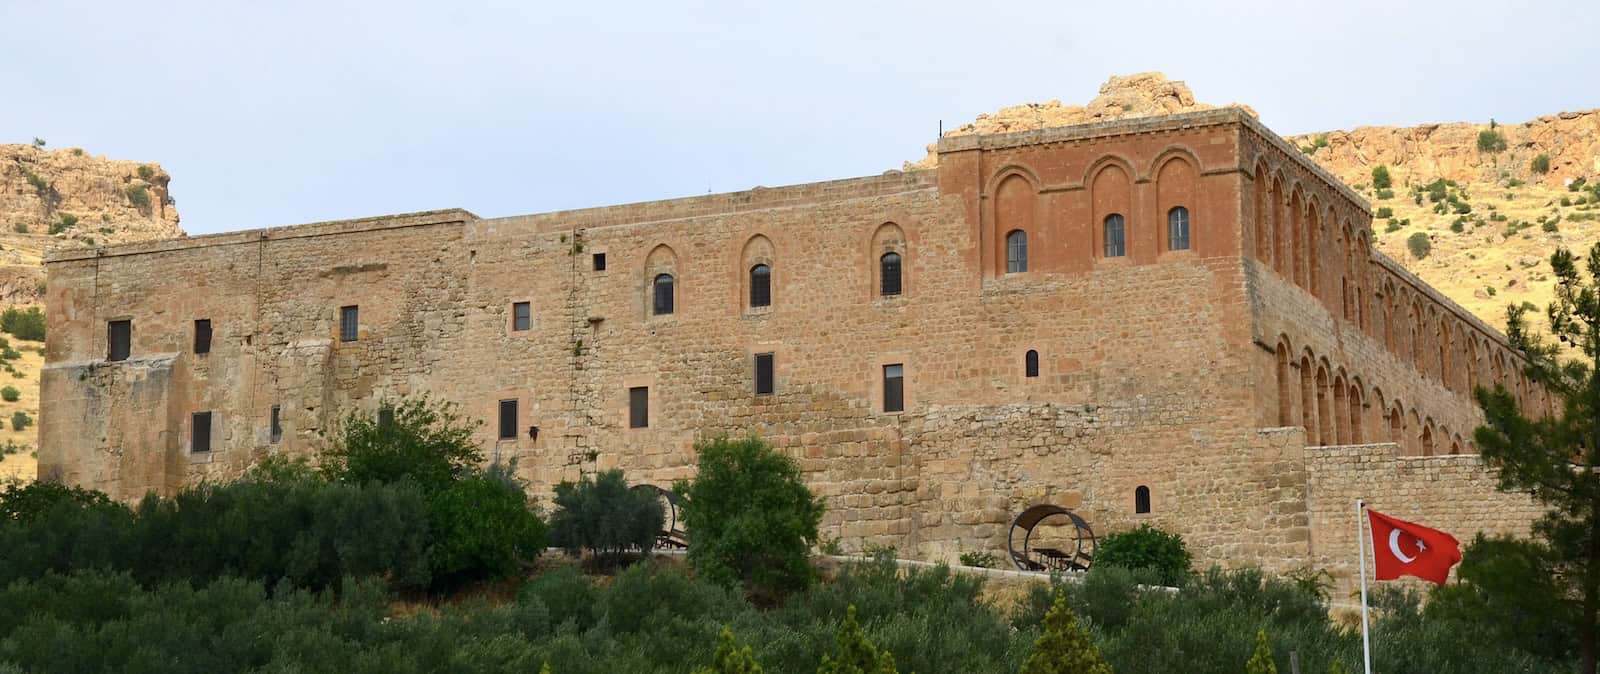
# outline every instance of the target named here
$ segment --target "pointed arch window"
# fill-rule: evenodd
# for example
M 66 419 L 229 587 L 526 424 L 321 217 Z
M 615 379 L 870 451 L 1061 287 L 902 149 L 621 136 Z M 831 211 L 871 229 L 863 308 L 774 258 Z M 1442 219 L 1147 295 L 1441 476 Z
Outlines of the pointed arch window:
M 1105 257 L 1121 257 L 1126 254 L 1125 243 L 1125 224 L 1124 217 L 1120 214 L 1111 214 L 1104 219 L 1104 251 Z
M 1013 230 L 1006 236 L 1007 248 L 1007 273 L 1019 273 L 1026 272 L 1028 268 L 1027 233 L 1021 230 Z
M 754 308 L 771 306 L 771 275 L 769 265 L 759 264 L 750 269 L 749 287 L 750 289 L 749 306 Z
M 1035 350 L 1028 350 L 1025 355 L 1025 376 L 1031 378 L 1039 376 L 1039 353 Z
M 674 279 L 672 275 L 664 273 L 656 276 L 653 282 L 653 315 L 670 315 L 674 313 Z
M 880 296 L 899 296 L 902 291 L 902 279 L 901 275 L 902 259 L 898 253 L 890 252 L 884 254 L 880 259 Z
M 1190 221 L 1189 210 L 1185 207 L 1179 206 L 1171 209 L 1168 214 L 1168 238 L 1169 250 L 1186 250 L 1190 248 Z

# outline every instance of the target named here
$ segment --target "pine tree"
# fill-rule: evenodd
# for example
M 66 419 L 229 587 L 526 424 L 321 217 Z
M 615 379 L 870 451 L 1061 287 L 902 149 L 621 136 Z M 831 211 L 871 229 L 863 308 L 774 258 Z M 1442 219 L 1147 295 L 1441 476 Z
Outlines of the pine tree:
M 1475 393 L 1487 421 L 1473 433 L 1484 462 L 1497 472 L 1501 490 L 1527 493 L 1546 507 L 1546 513 L 1534 525 L 1535 534 L 1547 543 L 1555 582 L 1564 584 L 1569 601 L 1549 608 L 1577 632 L 1583 674 L 1597 673 L 1597 620 L 1600 616 L 1600 471 L 1590 468 L 1600 464 L 1600 378 L 1596 374 L 1600 350 L 1600 244 L 1592 247 L 1581 272 L 1578 258 L 1565 248 L 1558 248 L 1549 259 L 1556 279 L 1555 299 L 1547 309 L 1551 332 L 1572 350 L 1564 356 L 1561 347 L 1530 331 L 1523 318 L 1524 308 L 1515 304 L 1508 308 L 1506 334 L 1511 345 L 1525 355 L 1524 375 L 1555 400 L 1549 414 L 1525 414 L 1516 395 L 1497 383 L 1492 391 L 1479 386 Z
M 1264 630 L 1258 630 L 1255 652 L 1246 665 L 1246 674 L 1277 674 L 1277 668 Z
M 892 654 L 886 651 L 881 652 L 866 639 L 856 618 L 856 609 L 854 605 L 849 605 L 846 620 L 839 633 L 838 639 L 841 651 L 837 661 L 825 655 L 822 663 L 818 670 L 818 674 L 898 674 Z
M 719 637 L 718 645 L 713 655 L 711 667 L 697 669 L 694 674 L 761 674 L 763 670 L 753 656 L 751 648 L 747 645 L 740 650 L 730 629 L 725 626 Z
M 1329 666 L 1328 674 L 1349 674 L 1348 670 L 1345 667 L 1341 658 L 1336 657 Z
M 1053 605 L 1043 620 L 1043 632 L 1035 643 L 1033 651 L 1021 667 L 1020 674 L 1112 674 L 1112 669 L 1102 658 L 1100 653 L 1085 630 L 1081 629 L 1073 612 L 1067 605 L 1063 593 L 1057 590 Z

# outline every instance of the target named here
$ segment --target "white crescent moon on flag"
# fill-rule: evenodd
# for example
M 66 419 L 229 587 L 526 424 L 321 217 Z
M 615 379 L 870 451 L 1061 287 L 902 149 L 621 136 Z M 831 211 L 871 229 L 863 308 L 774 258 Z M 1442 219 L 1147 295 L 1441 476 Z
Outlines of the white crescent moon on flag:
M 1401 531 L 1398 529 L 1392 529 L 1389 536 L 1389 546 L 1393 555 L 1403 563 L 1409 564 L 1415 560 L 1415 557 L 1409 557 L 1403 554 L 1399 547 L 1399 538 Z

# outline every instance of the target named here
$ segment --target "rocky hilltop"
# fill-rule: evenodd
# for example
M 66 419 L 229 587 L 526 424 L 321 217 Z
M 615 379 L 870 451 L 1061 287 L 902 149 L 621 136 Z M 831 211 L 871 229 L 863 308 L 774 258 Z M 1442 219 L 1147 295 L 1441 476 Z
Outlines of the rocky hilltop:
M 1455 122 L 1407 127 L 1363 127 L 1293 136 L 1286 139 L 1368 199 L 1374 211 L 1373 234 L 1378 247 L 1490 324 L 1503 328 L 1507 303 L 1530 303 L 1542 308 L 1552 298 L 1547 257 L 1558 244 L 1585 252 L 1600 236 L 1600 109 L 1556 114 L 1517 124 Z M 1006 107 L 947 132 L 945 136 L 998 133 L 1229 107 L 1200 103 L 1186 84 L 1155 73 L 1111 77 L 1087 106 L 1064 105 L 1059 101 Z M 934 167 L 938 161 L 931 145 L 924 160 L 906 163 L 906 169 Z M 1378 167 L 1389 176 L 1386 188 L 1373 175 Z

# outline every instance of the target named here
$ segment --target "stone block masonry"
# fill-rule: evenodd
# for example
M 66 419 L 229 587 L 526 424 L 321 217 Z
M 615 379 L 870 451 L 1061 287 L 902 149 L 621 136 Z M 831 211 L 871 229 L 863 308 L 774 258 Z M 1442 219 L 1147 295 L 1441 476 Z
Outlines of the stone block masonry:
M 380 400 L 427 391 L 485 422 L 477 436 L 491 459 L 514 463 L 540 497 L 559 481 L 615 466 L 659 486 L 693 475 L 696 439 L 754 433 L 795 458 L 828 506 L 824 532 L 852 549 L 882 543 L 926 560 L 951 560 L 968 549 L 1002 553 L 1010 519 L 1026 506 L 1048 502 L 1076 509 L 1102 534 L 1148 522 L 1184 534 L 1200 562 L 1287 569 L 1322 560 L 1319 486 L 1363 480 L 1367 463 L 1332 466 L 1326 446 L 1371 442 L 1393 398 L 1458 432 L 1481 417 L 1461 391 L 1416 364 L 1414 342 L 1383 341 L 1328 293 L 1334 277 L 1377 274 L 1393 262 L 1361 256 L 1368 207 L 1239 110 L 1219 110 L 1055 130 L 953 139 L 941 144 L 938 169 L 656 202 L 495 219 L 449 210 L 55 253 L 48 261 L 49 328 L 41 420 L 40 475 L 131 499 L 204 480 L 231 479 L 268 454 L 315 455 L 343 413 L 374 410 Z M 1284 216 L 1284 241 L 1305 239 L 1281 258 L 1257 256 L 1258 228 L 1277 197 L 1256 202 L 1258 175 L 1290 180 L 1285 203 L 1327 205 L 1326 232 Z M 1448 457 L 1456 477 L 1425 495 L 1442 503 L 1495 497 L 1474 456 Z M 1451 305 L 1422 291 L 1423 317 L 1502 348 L 1501 337 L 1457 318 Z M 772 392 L 756 392 L 756 356 L 772 363 Z M 210 352 L 193 350 L 195 320 L 210 321 Z M 1525 527 L 1516 514 L 1481 522 L 1492 531 Z M 131 324 L 128 344 L 112 344 L 111 321 Z M 209 413 L 209 438 L 195 438 L 200 413 Z M 766 283 L 770 303 L 752 302 L 755 283 Z M 1149 491 L 1149 511 L 1136 509 L 1135 491 Z

